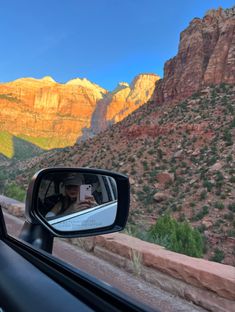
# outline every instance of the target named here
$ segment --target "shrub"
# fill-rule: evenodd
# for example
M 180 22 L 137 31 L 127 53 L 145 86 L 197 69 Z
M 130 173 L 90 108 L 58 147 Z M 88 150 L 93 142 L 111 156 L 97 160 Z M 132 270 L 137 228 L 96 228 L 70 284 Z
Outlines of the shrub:
M 229 181 L 229 182 L 234 183 L 235 183 L 235 176 L 232 176 Z
M 203 224 L 202 224 L 197 227 L 197 228 L 200 233 L 202 233 L 206 230 L 206 226 Z
M 186 217 L 184 213 L 180 213 L 178 220 L 179 222 L 183 222 L 186 221 Z
M 145 205 L 148 205 L 153 203 L 154 202 L 154 198 L 153 197 L 156 192 L 156 190 L 155 189 L 151 189 L 149 186 L 145 185 L 143 187 L 143 191 L 139 191 L 137 194 L 138 198 L 139 201 Z
M 151 155 L 155 154 L 155 150 L 153 149 L 151 149 L 146 152 L 149 152 L 147 153 Z
M 135 162 L 135 158 L 131 156 L 131 157 L 128 158 L 128 161 L 131 162 Z
M 3 191 L 4 193 L 4 188 L 7 177 L 8 176 L 4 173 L 6 172 L 0 171 L 0 195 Z
M 224 178 L 223 174 L 219 171 L 217 171 L 216 174 L 216 181 L 223 181 L 224 179 Z
M 231 237 L 235 237 L 235 230 L 229 230 L 227 233 L 228 236 Z
M 233 203 L 232 203 L 228 205 L 228 209 L 233 212 L 235 212 L 235 202 Z
M 203 240 L 201 235 L 197 229 L 193 229 L 190 224 L 186 221 L 182 222 L 178 222 L 173 218 L 169 215 L 163 215 L 157 220 L 155 225 L 150 228 L 148 238 L 151 242 L 157 243 L 161 242 L 167 249 L 180 253 L 195 257 L 202 257 L 203 251 Z
M 210 260 L 213 261 L 221 263 L 224 258 L 224 252 L 221 250 L 217 248 L 214 250 L 214 255 L 212 256 Z
M 207 206 L 203 206 L 201 211 L 198 212 L 192 219 L 193 221 L 197 221 L 202 219 L 205 215 L 207 215 L 209 211 L 209 207 Z
M 157 154 L 159 159 L 162 159 L 163 157 L 163 153 L 161 149 L 157 149 Z
M 221 83 L 219 87 L 220 87 L 221 91 L 225 93 L 227 90 L 226 84 L 225 83 Z M 225 96 L 224 96 L 223 99 L 227 97 Z
M 12 183 L 7 185 L 6 186 L 4 191 L 4 195 L 11 198 L 18 200 L 22 202 L 24 201 L 26 193 L 26 191 L 16 184 Z
M 214 165 L 217 161 L 217 156 L 214 155 L 208 160 L 207 165 L 210 166 Z
M 205 180 L 203 184 L 204 187 L 207 188 L 208 192 L 211 192 L 213 185 L 209 180 Z
M 226 157 L 226 161 L 229 162 L 233 161 L 233 157 L 232 154 L 230 154 Z
M 200 200 L 202 200 L 206 199 L 207 195 L 207 192 L 206 191 L 202 191 L 200 195 Z
M 235 117 L 234 117 L 230 125 L 230 128 L 234 128 L 235 126 Z
M 228 130 L 230 129 L 225 129 L 223 136 L 224 141 L 226 142 L 226 146 L 229 146 L 233 144 L 232 136 L 230 131 Z
M 0 180 L 3 180 L 7 179 L 7 175 L 4 171 L 0 171 Z
M 148 169 L 148 165 L 147 161 L 142 161 L 142 164 L 145 171 L 149 170 Z
M 224 205 L 223 202 L 215 202 L 215 205 L 214 203 L 215 208 L 217 208 L 221 210 L 224 209 Z
M 223 174 L 219 171 L 217 171 L 216 174 L 216 188 L 220 189 L 223 185 L 224 183 L 224 178 Z
M 233 115 L 234 114 L 234 110 L 233 106 L 229 103 L 227 105 L 227 109 L 228 113 L 232 114 Z
M 136 175 L 137 171 L 135 169 L 131 169 L 131 173 L 130 171 L 131 175 Z
M 234 217 L 233 213 L 232 212 L 228 212 L 230 213 L 224 215 L 224 219 L 228 220 L 229 221 L 233 221 Z

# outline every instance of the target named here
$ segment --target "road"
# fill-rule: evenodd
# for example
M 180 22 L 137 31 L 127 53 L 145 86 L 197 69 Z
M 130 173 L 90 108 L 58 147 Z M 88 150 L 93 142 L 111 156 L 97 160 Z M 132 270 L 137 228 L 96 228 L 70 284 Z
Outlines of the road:
M 79 269 L 105 282 L 122 291 L 124 294 L 129 296 L 157 310 L 167 312 L 202 312 L 206 310 L 196 306 L 178 297 L 172 295 L 160 289 L 149 283 L 147 283 L 139 278 L 128 273 L 110 264 L 103 260 L 96 257 L 90 253 L 88 253 L 81 249 L 70 244 L 63 240 L 55 239 L 55 242 L 53 251 L 53 255 L 61 259 Z M 4 215 L 7 227 L 8 233 L 13 236 L 17 237 L 23 224 L 23 220 L 11 215 L 4 211 Z

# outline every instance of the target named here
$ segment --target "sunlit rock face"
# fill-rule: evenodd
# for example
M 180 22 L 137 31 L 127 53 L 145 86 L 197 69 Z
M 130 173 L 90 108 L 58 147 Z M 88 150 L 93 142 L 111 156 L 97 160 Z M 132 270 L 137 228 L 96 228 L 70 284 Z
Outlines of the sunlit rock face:
M 122 82 L 118 84 L 114 91 L 109 93 L 101 99 L 98 103 L 95 111 L 92 117 L 91 127 L 92 133 L 97 133 L 107 128 L 108 125 L 121 121 L 135 110 L 150 100 L 152 96 L 156 86 L 157 81 L 161 78 L 157 75 L 153 74 L 141 74 L 136 76 L 130 85 L 126 82 Z
M 155 88 L 155 85 L 159 77 L 153 74 L 141 74 L 134 79 L 130 86 L 122 81 L 112 93 L 86 79 L 75 78 L 64 84 L 57 83 L 50 77 L 45 77 L 41 79 L 27 78 L 18 79 L 12 82 L 0 84 L 0 145 L 9 145 L 6 141 L 6 136 L 9 142 L 13 140 L 7 134 L 19 137 L 36 145 L 44 149 L 48 149 L 68 146 L 73 144 L 80 138 L 86 139 L 105 129 L 111 124 L 118 122 L 127 116 L 150 99 Z M 10 149 L 13 156 L 13 145 Z M 4 154 L 3 149 L 0 149 L 0 153 Z M 3 143 L 3 136 L 5 143 Z
M 180 36 L 180 41 L 178 53 L 175 57 L 166 62 L 164 68 L 164 78 L 160 80 L 157 86 L 154 97 L 158 103 L 170 100 L 181 100 L 191 95 L 201 88 L 208 85 L 224 83 L 235 84 L 235 7 L 232 8 L 224 10 L 222 9 L 208 11 L 203 19 L 195 18 L 193 19 L 187 29 L 182 32 Z
M 116 91 L 113 92 L 112 100 L 108 107 L 106 117 L 107 121 L 112 120 L 116 122 L 120 121 L 126 117 L 131 113 L 150 99 L 156 86 L 156 82 L 161 78 L 159 76 L 152 74 L 141 74 L 136 77 L 133 81 L 130 86 L 124 84 L 120 84 Z
M 107 91 L 85 79 L 76 79 L 65 84 L 56 83 L 51 77 L 46 77 L 42 79 L 24 78 L 8 83 L 0 84 L 0 131 L 6 131 L 16 136 L 28 137 L 29 140 L 44 148 L 61 147 L 71 145 L 75 143 L 78 136 L 80 136 L 84 127 L 90 127 L 90 120 L 97 103 L 104 95 Z

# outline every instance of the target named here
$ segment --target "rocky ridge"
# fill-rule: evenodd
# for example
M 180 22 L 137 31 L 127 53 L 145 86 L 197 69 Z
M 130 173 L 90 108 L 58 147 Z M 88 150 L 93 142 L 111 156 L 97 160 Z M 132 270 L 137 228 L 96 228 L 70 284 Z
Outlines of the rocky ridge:
M 177 101 L 181 100 L 191 95 L 200 88 L 214 84 L 226 83 L 235 84 L 235 7 L 223 10 L 221 7 L 217 10 L 209 10 L 203 18 L 194 18 L 191 22 L 187 29 L 180 34 L 180 42 L 178 52 L 176 56 L 165 63 L 164 70 L 164 78 L 158 82 L 154 96 L 155 101 L 159 103 L 172 100 Z

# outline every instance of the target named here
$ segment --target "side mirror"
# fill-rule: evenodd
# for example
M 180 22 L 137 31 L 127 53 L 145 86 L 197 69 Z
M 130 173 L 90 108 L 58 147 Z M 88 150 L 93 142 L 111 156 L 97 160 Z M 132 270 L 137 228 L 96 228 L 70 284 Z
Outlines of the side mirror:
M 128 177 L 124 175 L 98 169 L 78 168 L 48 168 L 40 171 L 34 175 L 28 189 L 26 203 L 26 217 L 29 223 L 40 224 L 50 231 L 54 236 L 63 237 L 80 237 L 110 233 L 122 230 L 125 226 L 128 217 L 130 198 L 130 190 Z

